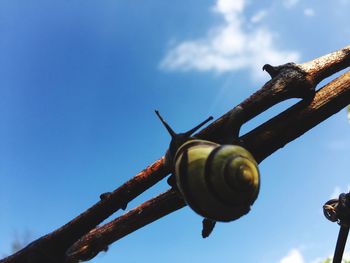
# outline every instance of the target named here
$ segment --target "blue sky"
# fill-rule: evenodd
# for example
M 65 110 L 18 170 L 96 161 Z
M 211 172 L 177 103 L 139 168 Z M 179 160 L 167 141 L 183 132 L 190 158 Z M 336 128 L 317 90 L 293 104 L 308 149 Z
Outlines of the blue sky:
M 29 232 L 32 240 L 59 227 L 96 202 L 101 193 L 114 189 L 163 154 L 169 144 L 169 137 L 153 112 L 157 108 L 177 131 L 186 130 L 211 115 L 217 118 L 247 97 L 270 78 L 260 70 L 264 63 L 279 64 L 291 61 L 303 62 L 348 45 L 350 37 L 348 18 L 350 4 L 349 0 L 317 1 L 287 0 L 283 1 L 210 0 L 182 1 L 157 1 L 35 0 L 30 1 L 4 0 L 0 2 L 0 179 L 0 257 L 10 254 L 10 245 L 17 235 L 22 236 Z M 343 110 L 295 141 L 287 145 L 261 164 L 262 184 L 260 195 L 249 214 L 237 221 L 218 225 L 210 238 L 203 240 L 200 235 L 202 219 L 186 207 L 130 235 L 111 246 L 109 252 L 96 257 L 92 262 L 103 263 L 119 261 L 128 262 L 240 262 L 313 263 L 332 254 L 338 230 L 337 226 L 326 221 L 320 208 L 332 195 L 346 191 L 350 184 L 348 173 L 348 150 L 350 146 L 349 123 Z M 296 102 L 294 100 L 283 103 L 244 126 L 243 133 Z M 128 209 L 167 189 L 166 183 L 162 182 L 132 202 Z

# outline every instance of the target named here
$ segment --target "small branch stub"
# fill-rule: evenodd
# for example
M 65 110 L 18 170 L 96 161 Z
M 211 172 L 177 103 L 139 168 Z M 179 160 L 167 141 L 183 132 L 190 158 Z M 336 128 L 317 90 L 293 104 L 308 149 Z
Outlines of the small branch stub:
M 284 146 L 287 142 L 291 141 L 340 110 L 350 102 L 350 71 L 334 80 L 318 91 L 312 101 L 308 105 L 302 101 L 292 107 L 256 129 L 241 137 L 245 144 L 256 158 L 260 162 L 278 149 Z M 99 228 L 99 233 L 102 233 L 104 228 L 109 229 L 113 223 L 117 229 L 123 226 L 123 234 L 115 233 L 113 240 L 117 240 L 129 233 L 135 231 L 134 222 L 138 222 L 141 226 L 148 222 L 148 216 L 144 217 L 142 214 L 136 215 L 136 213 L 129 217 L 128 213 Z M 166 205 L 168 214 L 186 205 L 181 197 L 167 191 L 164 195 L 168 195 L 172 201 L 167 203 L 163 202 L 164 197 L 152 199 L 152 209 L 155 209 L 152 218 L 152 222 L 160 218 L 164 215 L 163 210 Z M 90 238 L 96 238 L 89 235 L 82 238 L 74 247 L 78 251 L 79 246 L 86 248 Z M 134 210 L 147 210 L 148 201 Z M 210 234 L 211 226 L 204 227 L 204 235 Z M 73 246 L 71 251 L 74 251 Z
M 317 92 L 315 97 L 311 96 L 316 85 L 325 78 L 337 72 L 350 66 L 350 46 L 306 63 L 300 64 L 289 63 L 278 67 L 274 67 L 267 65 L 263 68 L 273 77 L 260 90 L 195 135 L 196 138 L 208 140 L 218 143 L 231 143 L 238 136 L 241 125 L 270 107 L 283 100 L 296 97 L 309 98 L 308 103 L 302 102 L 245 135 L 239 138 L 259 162 L 271 154 L 341 109 L 350 103 L 350 72 L 346 73 Z M 0 261 L 0 263 L 35 262 L 54 262 L 50 259 L 55 258 L 57 262 L 62 262 L 68 248 L 78 241 L 85 239 L 85 235 L 91 232 L 98 225 L 120 208 L 168 175 L 170 171 L 164 163 L 164 156 L 106 196 L 105 194 L 101 200 L 71 221 L 55 231 L 38 239 L 20 251 Z M 157 219 L 180 208 L 185 205 L 182 199 L 173 192 L 166 192 L 163 196 L 152 199 L 151 204 L 147 202 L 139 207 L 146 210 L 149 204 L 152 208 L 147 214 L 126 214 L 114 220 L 119 229 L 124 229 L 114 233 L 110 240 L 116 240 Z M 105 225 L 97 229 L 101 230 Z

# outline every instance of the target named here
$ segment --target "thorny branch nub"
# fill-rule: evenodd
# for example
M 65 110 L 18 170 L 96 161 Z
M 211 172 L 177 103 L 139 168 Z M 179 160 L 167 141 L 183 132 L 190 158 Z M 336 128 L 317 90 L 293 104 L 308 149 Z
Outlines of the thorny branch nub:
M 112 192 L 101 196 L 101 200 L 75 218 L 56 230 L 36 240 L 20 251 L 0 261 L 0 263 L 34 262 L 36 263 L 49 262 L 52 257 L 60 261 L 67 256 L 67 249 L 76 243 L 76 252 L 82 251 L 87 253 L 85 259 L 91 258 L 96 251 L 89 255 L 89 242 L 93 245 L 95 239 L 108 230 L 113 230 L 108 238 L 115 241 L 152 222 L 184 206 L 184 203 L 175 191 L 170 190 L 152 199 L 109 223 L 96 227 L 120 208 L 165 177 L 170 172 L 164 164 L 164 156 Z M 337 72 L 350 66 L 350 45 L 339 50 L 302 64 L 288 63 L 290 69 L 296 67 L 300 69 L 295 71 L 297 79 L 291 80 L 292 75 L 284 74 L 279 71 L 279 67 L 274 67 L 267 65 L 263 68 L 273 77 L 261 89 L 194 136 L 195 137 L 221 143 L 232 143 L 231 136 L 237 137 L 239 124 L 230 121 L 233 114 L 238 116 L 241 121 L 245 122 L 276 103 L 293 97 L 304 98 L 313 95 L 315 86 L 322 80 Z M 248 148 L 260 162 L 286 144 L 300 136 L 350 103 L 350 71 L 320 89 L 310 104 L 297 104 L 278 116 L 270 120 L 247 134 L 240 137 Z M 110 242 L 105 244 L 99 243 L 98 249 L 104 250 Z M 83 254 L 74 254 L 77 260 L 85 258 Z M 36 251 L 46 251 L 50 253 L 49 257 Z M 284 91 L 286 86 L 290 93 Z M 288 68 L 285 63 L 284 68 Z M 143 213 L 139 213 L 142 209 Z

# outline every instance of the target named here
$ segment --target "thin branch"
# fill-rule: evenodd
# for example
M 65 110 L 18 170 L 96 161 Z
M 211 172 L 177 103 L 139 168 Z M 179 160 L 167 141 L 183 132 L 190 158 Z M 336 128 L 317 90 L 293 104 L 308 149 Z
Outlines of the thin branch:
M 301 64 L 300 63 L 300 67 L 306 72 L 307 72 L 311 79 L 315 80 L 315 84 L 317 84 L 326 78 L 343 69 L 344 69 L 350 65 L 350 45 L 344 48 L 326 55 L 320 57 L 314 60 Z
M 214 122 L 196 136 L 207 139 L 221 143 L 232 142 L 237 135 L 241 124 L 277 103 L 286 99 L 296 97 L 311 97 L 316 84 L 326 77 L 340 70 L 350 66 L 350 46 L 346 48 L 306 63 L 298 65 L 291 63 L 277 67 L 266 65 L 264 68 L 273 78 L 263 86 L 264 87 L 233 109 Z M 117 210 L 124 207 L 131 200 L 165 177 L 169 173 L 169 169 L 164 166 L 164 157 L 158 160 L 117 189 L 108 194 L 101 195 L 103 199 L 74 219 L 55 231 L 33 242 L 19 252 L 0 261 L 1 263 L 18 262 L 21 260 L 25 262 L 34 262 L 38 263 L 43 262 L 62 262 L 66 252 L 69 247 L 80 238 L 94 228 Z M 247 139 L 243 137 L 244 142 L 250 147 Z
M 307 104 L 303 100 L 289 109 L 249 133 L 241 138 L 249 148 L 253 155 L 257 157 L 259 162 L 266 158 L 277 150 L 298 137 L 343 108 L 350 102 L 350 70 L 319 90 L 316 94 L 311 103 Z M 148 201 L 129 212 L 104 225 L 93 230 L 72 246 L 68 252 L 68 256 L 69 262 L 76 262 L 76 259 L 88 260 L 95 256 L 101 250 L 117 240 L 145 225 L 181 208 L 185 204 L 181 197 L 176 194 L 174 190 L 169 190 L 161 195 Z
M 164 158 L 161 158 L 129 180 L 111 193 L 106 193 L 101 195 L 101 200 L 83 213 L 57 230 L 36 240 L 23 249 L 12 255 L 0 261 L 2 263 L 12 262 L 16 263 L 20 260 L 30 263 L 64 262 L 67 249 L 73 245 L 76 241 L 120 208 L 125 208 L 128 202 L 165 177 L 168 173 L 164 166 Z
M 105 251 L 110 244 L 138 229 L 160 218 L 185 206 L 184 202 L 180 195 L 175 190 L 169 189 L 169 190 L 135 208 L 127 213 L 113 220 L 102 227 L 98 227 L 89 232 L 83 239 L 75 244 L 67 251 L 68 256 L 66 263 L 70 263 L 79 262 L 79 260 L 87 261 L 93 258 L 101 251 Z
M 350 66 L 350 46 L 347 47 L 307 62 L 300 64 L 290 63 L 276 67 L 272 67 L 266 64 L 263 68 L 271 75 L 272 79 L 266 83 L 263 87 L 234 108 L 225 114 L 203 130 L 197 136 L 197 137 L 221 143 L 230 143 L 238 135 L 241 125 L 279 102 L 292 98 L 302 98 L 311 99 L 316 85 L 324 79 L 337 72 Z
M 345 107 L 350 103 L 350 71 L 348 71 L 332 81 L 316 92 L 314 99 L 307 106 L 304 100 L 298 103 L 284 112 L 245 135 L 241 139 L 246 147 L 253 153 L 256 159 L 260 162 L 285 145 L 303 134 L 325 120 Z

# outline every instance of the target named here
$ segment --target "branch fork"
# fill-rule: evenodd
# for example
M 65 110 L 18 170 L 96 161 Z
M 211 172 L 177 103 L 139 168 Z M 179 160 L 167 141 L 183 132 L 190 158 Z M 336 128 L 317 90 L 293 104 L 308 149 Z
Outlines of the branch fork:
M 315 93 L 315 88 L 319 82 L 337 72 L 350 66 L 350 46 L 311 61 L 301 64 L 288 63 L 283 65 L 274 67 L 267 64 L 263 67 L 272 77 L 261 89 L 195 135 L 195 137 L 223 144 L 234 143 L 242 143 L 255 157 L 259 163 L 280 148 L 312 128 L 350 103 L 350 72 L 345 73 L 322 88 Z M 158 182 L 168 175 L 170 171 L 162 157 L 149 166 L 111 193 L 101 195 L 101 200 L 80 215 L 57 230 L 33 242 L 20 251 L 0 261 L 0 263 L 33 262 L 38 263 L 45 262 L 77 262 L 83 260 L 89 260 L 101 251 L 106 250 L 108 245 L 138 229 L 186 205 L 180 195 L 175 190 L 171 189 L 146 202 L 104 225 L 97 226 L 103 221 L 119 209 L 125 208 L 127 203 Z M 276 104 L 290 98 L 304 98 L 299 103 L 245 135 L 238 137 L 240 127 L 246 122 Z

